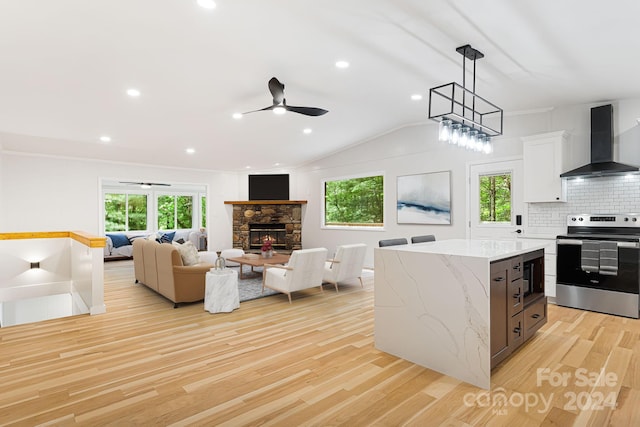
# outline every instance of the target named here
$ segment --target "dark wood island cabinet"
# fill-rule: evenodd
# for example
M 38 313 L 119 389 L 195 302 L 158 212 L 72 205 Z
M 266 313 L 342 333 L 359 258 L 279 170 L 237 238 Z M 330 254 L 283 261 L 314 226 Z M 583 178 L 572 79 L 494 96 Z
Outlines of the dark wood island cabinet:
M 539 250 L 491 263 L 490 272 L 490 337 L 491 365 L 492 369 L 504 360 L 530 338 L 547 321 L 547 299 L 544 294 L 544 250 Z

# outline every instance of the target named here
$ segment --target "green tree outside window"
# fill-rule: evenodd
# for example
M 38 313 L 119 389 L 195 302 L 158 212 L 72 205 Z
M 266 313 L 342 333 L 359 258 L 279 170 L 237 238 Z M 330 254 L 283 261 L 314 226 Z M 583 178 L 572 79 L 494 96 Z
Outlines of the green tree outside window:
M 105 195 L 104 203 L 105 215 L 105 231 L 109 232 L 122 231 L 126 231 L 126 194 L 119 194 L 109 193 Z
M 157 222 L 158 230 L 185 229 L 189 229 L 193 227 L 193 196 L 184 196 L 162 195 L 157 197 L 157 210 L 158 220 Z
M 382 175 L 330 181 L 326 181 L 324 186 L 325 200 L 325 213 L 324 224 L 330 226 L 376 226 L 380 227 L 384 225 L 384 181 Z
M 201 199 L 201 227 L 206 228 L 206 196 L 202 196 Z
M 107 193 L 104 198 L 105 220 L 105 232 L 147 230 L 147 196 L 139 194 L 115 193 Z
M 486 175 L 480 177 L 480 221 L 486 223 L 511 223 L 511 174 L 499 174 L 497 175 Z
M 128 230 L 132 231 L 147 230 L 147 195 L 135 194 L 130 194 L 128 197 Z

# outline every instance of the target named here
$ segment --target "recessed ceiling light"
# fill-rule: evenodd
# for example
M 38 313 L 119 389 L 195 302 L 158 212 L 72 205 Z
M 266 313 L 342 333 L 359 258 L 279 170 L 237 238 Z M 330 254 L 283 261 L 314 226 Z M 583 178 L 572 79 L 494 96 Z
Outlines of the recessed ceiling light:
M 251 166 L 245 166 L 245 169 L 251 169 Z
M 285 114 L 286 113 L 286 109 L 283 107 L 282 106 L 278 106 L 273 109 L 274 114 L 281 115 Z
M 104 135 L 99 138 L 101 142 L 109 142 L 111 141 L 111 137 L 110 137 L 106 135 Z
M 412 94 L 411 97 L 412 100 L 417 101 L 422 100 L 422 98 L 423 98 L 421 94 Z
M 131 97 L 138 97 L 142 94 L 141 93 L 138 89 L 132 88 L 131 88 L 126 91 L 126 93 Z
M 187 154 L 193 154 L 195 153 L 195 149 L 193 148 L 188 148 L 185 150 Z
M 216 6 L 215 2 L 212 0 L 197 0 L 197 4 L 202 7 L 206 9 L 214 9 Z
M 304 134 L 308 134 L 312 133 L 312 129 L 310 128 L 305 128 L 304 130 L 303 128 L 303 132 Z
M 344 69 L 349 67 L 349 62 L 342 60 L 335 62 L 335 66 L 338 68 Z
M 242 118 L 243 116 L 243 114 L 241 113 L 234 113 L 232 116 L 233 118 L 237 120 Z
M 276 162 L 275 164 L 274 162 L 274 166 L 280 166 L 280 163 Z

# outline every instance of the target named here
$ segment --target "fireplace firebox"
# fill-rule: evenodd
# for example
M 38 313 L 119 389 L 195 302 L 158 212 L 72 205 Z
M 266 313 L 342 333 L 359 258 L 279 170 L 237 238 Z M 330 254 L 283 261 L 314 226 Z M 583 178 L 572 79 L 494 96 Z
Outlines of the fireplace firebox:
M 284 224 L 249 224 L 249 235 L 250 249 L 260 249 L 262 246 L 265 240 L 270 240 L 274 249 L 282 249 L 286 248 L 286 228 Z

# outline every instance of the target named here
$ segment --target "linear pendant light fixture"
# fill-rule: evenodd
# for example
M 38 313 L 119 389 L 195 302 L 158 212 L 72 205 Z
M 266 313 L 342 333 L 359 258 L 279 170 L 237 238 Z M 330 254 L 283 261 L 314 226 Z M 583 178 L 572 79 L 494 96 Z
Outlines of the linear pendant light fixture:
M 463 82 L 462 86 L 454 82 L 431 88 L 429 92 L 429 119 L 439 122 L 439 140 L 471 150 L 487 153 L 492 153 L 491 137 L 501 135 L 503 130 L 503 110 L 475 93 L 476 87 L 476 60 L 483 58 L 484 54 L 468 45 L 457 47 L 456 51 L 463 56 Z M 473 60 L 473 85 L 471 89 L 466 87 L 466 60 Z

